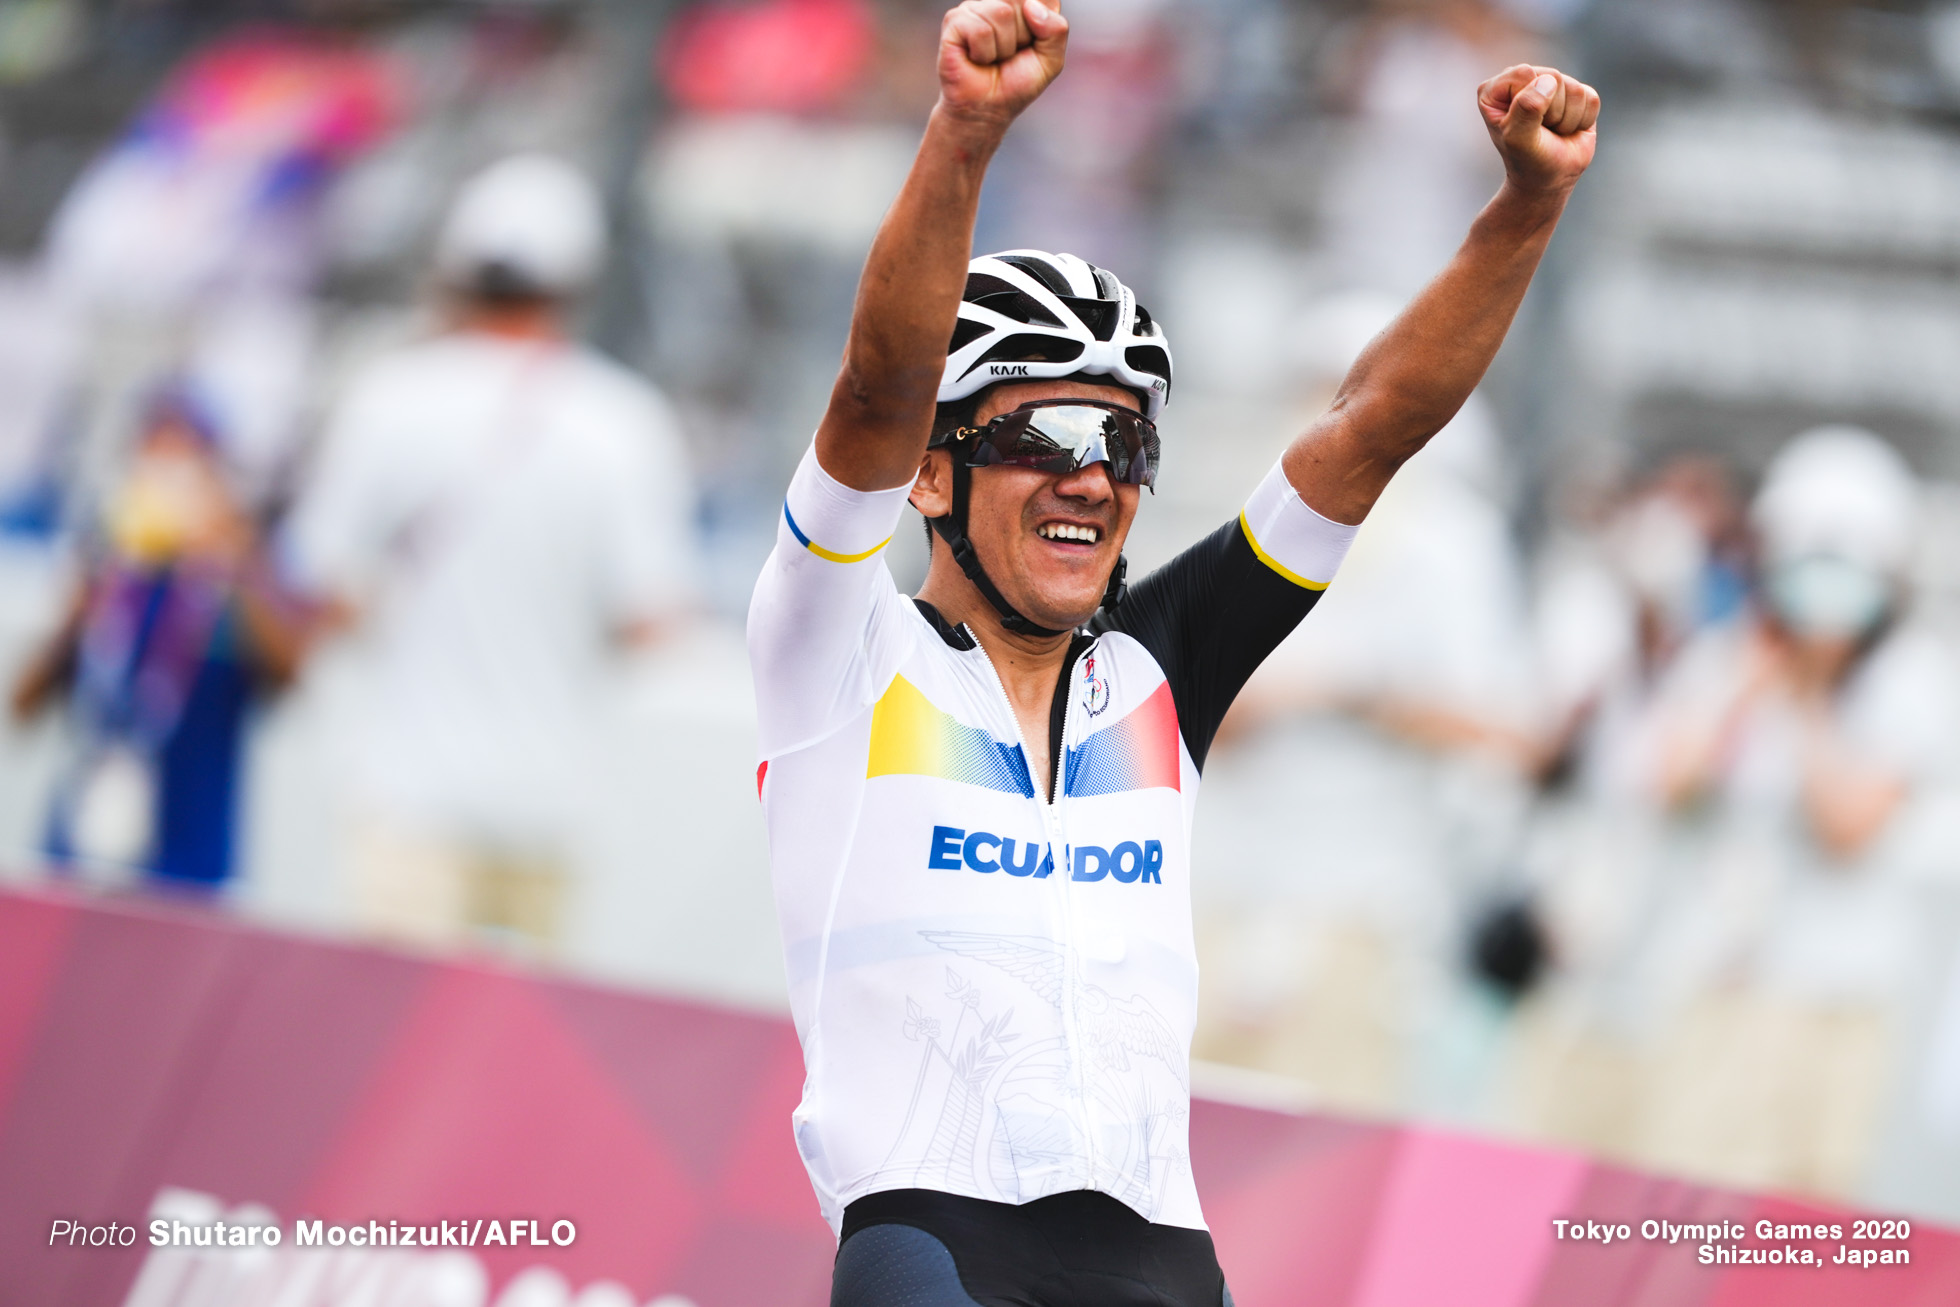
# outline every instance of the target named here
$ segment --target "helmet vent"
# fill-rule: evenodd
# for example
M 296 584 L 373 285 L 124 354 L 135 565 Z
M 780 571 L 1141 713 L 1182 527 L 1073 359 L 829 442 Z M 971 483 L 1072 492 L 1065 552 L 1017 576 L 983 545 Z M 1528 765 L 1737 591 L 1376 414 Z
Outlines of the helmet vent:
M 1125 352 L 1125 363 L 1135 371 L 1166 379 L 1167 384 L 1171 374 L 1171 365 L 1167 352 L 1159 346 L 1152 345 L 1130 346 Z
M 1112 338 L 1120 310 L 1120 302 L 1113 300 L 1079 298 L 1067 296 L 1057 296 L 1061 301 L 1090 331 L 1097 340 L 1107 341 Z
M 1022 269 L 1059 297 L 1073 294 L 1074 290 L 1063 273 L 1045 260 L 1023 254 L 1006 254 L 995 256 L 999 261 Z
M 990 333 L 993 329 L 989 325 L 970 318 L 960 318 L 956 322 L 947 351 L 948 355 L 956 353 L 977 339 Z
M 977 301 L 980 297 L 1005 292 L 1012 292 L 1018 289 L 1013 284 L 1001 278 L 984 273 L 969 273 L 965 283 L 962 298 L 967 301 Z
M 1055 315 L 1033 298 L 1020 291 L 1012 289 L 985 295 L 970 301 L 979 306 L 1026 324 L 1038 324 L 1059 327 L 1063 325 Z

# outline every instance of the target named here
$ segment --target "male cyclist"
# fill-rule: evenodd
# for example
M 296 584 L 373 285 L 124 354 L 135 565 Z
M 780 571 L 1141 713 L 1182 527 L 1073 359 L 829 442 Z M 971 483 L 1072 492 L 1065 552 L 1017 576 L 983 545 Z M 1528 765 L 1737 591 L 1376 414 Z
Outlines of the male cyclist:
M 808 1072 L 794 1132 L 826 1217 L 840 1235 L 833 1304 L 1218 1304 L 1228 1300 L 1187 1161 L 1188 1061 L 1198 981 L 1190 922 L 1189 839 L 1199 774 L 1219 719 L 1251 671 L 1310 609 L 1387 480 L 1464 402 L 1494 355 L 1593 145 L 1598 97 L 1552 69 L 1515 66 L 1482 85 L 1478 102 L 1508 175 L 1449 266 L 1360 357 L 1328 412 L 1292 442 L 1236 518 L 1124 593 L 1121 553 L 1143 489 L 1153 484 L 1172 361 L 1163 332 L 1114 276 L 1075 257 L 1023 250 L 968 261 L 983 172 L 1012 120 L 1062 71 L 1068 24 L 1038 0 L 966 0 L 946 15 L 939 50 L 940 95 L 914 165 L 870 252 L 838 381 L 813 445 L 794 477 L 749 616 L 766 815 L 792 1001 Z M 935 533 L 929 576 L 916 600 L 898 594 L 880 555 L 909 499 Z

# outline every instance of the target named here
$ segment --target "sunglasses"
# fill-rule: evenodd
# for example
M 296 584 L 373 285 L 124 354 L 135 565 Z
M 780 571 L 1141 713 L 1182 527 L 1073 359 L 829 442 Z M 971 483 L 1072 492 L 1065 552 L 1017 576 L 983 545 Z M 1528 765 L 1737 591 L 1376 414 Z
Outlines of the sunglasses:
M 974 439 L 968 467 L 1017 466 L 1060 475 L 1099 461 L 1108 463 L 1116 483 L 1154 487 L 1161 445 L 1155 425 L 1133 410 L 1114 404 L 1083 399 L 1033 400 L 978 427 L 963 427 L 952 433 L 955 441 Z

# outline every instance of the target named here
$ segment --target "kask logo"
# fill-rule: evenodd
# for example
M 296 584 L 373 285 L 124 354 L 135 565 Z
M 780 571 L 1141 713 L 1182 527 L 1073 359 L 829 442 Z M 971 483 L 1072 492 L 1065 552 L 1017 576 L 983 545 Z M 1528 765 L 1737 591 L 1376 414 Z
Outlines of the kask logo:
M 999 377 L 1006 376 L 1018 376 L 1025 377 L 1029 375 L 1028 368 L 1026 364 L 992 364 L 989 371 L 991 376 Z
M 1021 841 L 987 832 L 935 825 L 930 838 L 927 864 L 928 870 L 970 870 L 984 874 L 1003 871 L 1014 877 L 1046 878 L 1056 869 L 1052 849 L 1037 840 Z M 1108 878 L 1120 883 L 1160 884 L 1164 855 L 1161 840 L 1123 841 L 1110 848 L 1092 845 L 1064 846 L 1063 865 L 1069 868 L 1072 881 L 1094 882 Z

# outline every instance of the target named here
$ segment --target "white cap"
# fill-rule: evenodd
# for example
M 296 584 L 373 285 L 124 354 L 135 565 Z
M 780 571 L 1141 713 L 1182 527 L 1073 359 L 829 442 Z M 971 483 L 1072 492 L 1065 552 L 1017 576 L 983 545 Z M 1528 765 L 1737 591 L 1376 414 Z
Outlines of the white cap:
M 524 290 L 559 297 L 578 290 L 598 274 L 606 245 L 605 217 L 597 190 L 584 174 L 560 159 L 536 153 L 505 158 L 469 180 L 456 199 L 437 244 L 437 271 L 451 286 L 477 288 L 487 273 L 509 279 Z
M 1768 561 L 1774 563 L 1813 555 L 1832 555 L 1893 573 L 1901 572 L 1909 562 L 1917 526 L 1920 493 L 1912 470 L 1890 444 L 1869 431 L 1847 425 L 1816 428 L 1792 439 L 1773 459 L 1750 511 Z

